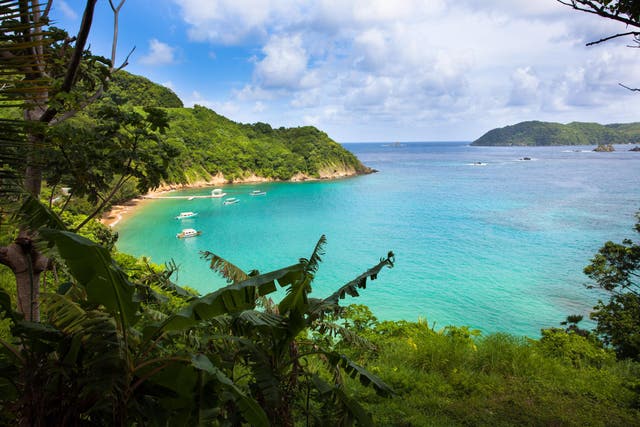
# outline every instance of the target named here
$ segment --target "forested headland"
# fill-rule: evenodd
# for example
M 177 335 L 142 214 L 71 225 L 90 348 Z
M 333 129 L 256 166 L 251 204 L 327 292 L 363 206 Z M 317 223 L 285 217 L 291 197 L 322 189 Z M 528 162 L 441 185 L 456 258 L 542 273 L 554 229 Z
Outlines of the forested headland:
M 251 176 L 273 180 L 298 180 L 340 177 L 369 173 L 371 169 L 367 168 L 351 153 L 324 133 L 311 125 L 291 128 L 274 128 L 266 123 L 243 124 L 235 122 L 205 107 L 197 105 L 192 108 L 185 108 L 180 100 L 170 89 L 154 83 L 143 77 L 120 71 L 114 75 L 105 96 L 96 107 L 88 110 L 88 116 L 95 115 L 100 106 L 112 102 L 118 106 L 141 110 L 145 107 L 161 108 L 168 114 L 168 126 L 164 137 L 166 146 L 171 153 L 171 162 L 168 175 L 164 182 L 168 184 L 187 184 L 210 181 L 214 177 L 229 182 L 240 181 Z
M 533 121 L 527 121 L 495 129 L 489 131 L 474 141 L 470 145 L 479 146 L 549 146 L 572 145 L 598 145 L 621 144 L 635 144 L 640 142 L 640 123 L 614 124 L 601 125 L 597 123 L 575 122 L 564 124 L 551 122 Z

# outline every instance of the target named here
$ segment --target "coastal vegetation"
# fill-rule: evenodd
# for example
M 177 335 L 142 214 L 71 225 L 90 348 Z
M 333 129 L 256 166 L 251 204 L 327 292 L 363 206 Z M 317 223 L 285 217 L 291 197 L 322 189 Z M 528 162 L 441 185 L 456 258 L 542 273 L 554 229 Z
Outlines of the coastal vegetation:
M 200 177 L 221 173 L 228 179 L 249 172 L 279 179 L 300 172 L 316 176 L 345 164 L 340 150 L 334 163 L 325 159 L 333 144 L 314 152 L 327 135 L 312 128 L 276 129 L 264 124 L 238 125 L 204 108 L 182 109 L 168 91 L 157 94 L 165 105 L 145 106 L 147 89 L 130 98 L 125 96 L 134 87 L 111 92 L 105 87 L 115 71 L 113 61 L 106 66 L 84 50 L 95 2 L 88 2 L 82 27 L 76 38 L 47 33 L 46 14 L 38 2 L 4 2 L 2 58 L 12 59 L 1 63 L 7 102 L 19 102 L 28 120 L 13 116 L 0 121 L 3 138 L 1 179 L 0 298 L 0 423 L 8 425 L 253 425 L 436 425 L 634 425 L 640 416 L 640 371 L 635 338 L 610 320 L 626 320 L 629 295 L 637 295 L 638 247 L 629 241 L 604 246 L 587 274 L 613 298 L 595 315 L 601 329 L 585 334 L 572 318 L 568 327 L 543 330 L 541 340 L 532 340 L 501 334 L 481 336 L 477 330 L 452 326 L 439 330 L 425 322 L 378 322 L 365 306 L 339 306 L 345 295 L 356 296 L 396 262 L 390 251 L 368 269 L 325 297 L 312 297 L 313 281 L 321 264 L 326 239 L 322 236 L 307 257 L 272 272 L 244 271 L 211 251 L 200 254 L 213 272 L 227 279 L 228 285 L 204 296 L 173 284 L 174 265 L 157 266 L 116 251 L 116 235 L 95 220 L 96 212 L 131 182 L 140 190 L 179 178 L 178 169 L 203 168 Z M 302 169 L 268 163 L 262 166 L 243 158 L 257 140 L 256 153 L 272 143 Z M 77 205 L 53 203 L 65 185 L 72 185 Z M 216 159 L 204 144 L 222 145 L 226 137 L 234 143 Z M 90 106 L 83 105 L 90 87 L 106 98 Z M 187 127 L 180 131 L 180 119 L 203 132 L 189 141 Z M 278 286 L 287 290 L 278 303 L 269 298 Z M 223 170 L 226 153 L 236 162 Z M 194 164 L 176 163 L 195 157 Z
M 568 145 L 600 145 L 640 143 L 640 123 L 616 124 L 603 125 L 596 123 L 590 123 L 574 122 L 567 124 L 537 121 L 525 121 L 517 124 L 491 130 L 471 143 L 475 146 L 545 146 Z
M 131 114 L 144 114 L 145 109 L 159 110 L 166 116 L 167 126 L 163 130 L 162 143 L 165 156 L 170 157 L 159 161 L 166 164 L 166 176 L 162 176 L 162 185 L 168 186 L 210 182 L 214 183 L 250 180 L 298 180 L 340 177 L 369 173 L 370 169 L 365 166 L 351 153 L 323 132 L 312 126 L 289 128 L 272 128 L 268 123 L 241 124 L 228 119 L 205 107 L 197 105 L 192 108 L 184 108 L 179 98 L 169 89 L 154 83 L 143 77 L 132 75 L 121 69 L 110 82 L 103 97 L 72 120 L 68 121 L 66 135 L 82 132 L 86 140 L 87 131 L 95 131 L 94 139 L 100 139 L 100 129 L 91 125 L 97 121 L 113 115 L 104 113 L 109 110 L 117 110 Z

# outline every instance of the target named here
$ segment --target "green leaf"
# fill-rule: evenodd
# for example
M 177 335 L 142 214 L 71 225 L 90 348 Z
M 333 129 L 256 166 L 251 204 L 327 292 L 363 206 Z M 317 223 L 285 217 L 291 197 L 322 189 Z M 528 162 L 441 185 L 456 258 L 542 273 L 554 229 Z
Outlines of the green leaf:
M 218 273 L 230 283 L 236 283 L 247 279 L 250 277 L 243 270 L 226 260 L 208 251 L 201 251 L 201 258 L 205 259 L 210 261 L 210 269 L 213 271 Z
M 354 378 L 358 377 L 360 382 L 364 386 L 370 386 L 374 388 L 377 394 L 384 397 L 388 397 L 395 394 L 393 390 L 381 379 L 376 375 L 371 373 L 363 367 L 350 360 L 347 356 L 333 352 L 331 353 L 327 353 L 327 357 L 332 365 L 339 366 L 351 377 Z
M 11 298 L 9 294 L 5 290 L 0 288 L 0 309 L 4 314 L 5 317 L 9 318 L 15 322 L 15 321 L 19 320 L 21 316 L 20 313 L 14 311 L 12 307 Z
M 135 323 L 138 305 L 134 300 L 134 287 L 128 280 L 127 276 L 112 259 L 107 249 L 83 237 L 71 232 L 49 229 L 43 229 L 39 232 L 43 238 L 55 245 L 60 255 L 64 260 L 72 275 L 85 290 L 87 294 L 87 300 L 91 303 L 103 305 L 110 312 L 118 317 L 122 323 L 123 330 Z
M 294 265 L 260 275 L 251 277 L 244 281 L 227 286 L 193 301 L 187 306 L 166 320 L 161 326 L 156 329 L 156 333 L 164 331 L 181 330 L 192 326 L 202 320 L 207 320 L 222 314 L 236 313 L 254 308 L 258 295 L 264 295 L 267 291 L 272 292 L 275 288 L 275 281 L 279 282 L 281 286 L 290 281 L 293 276 L 299 277 L 303 270 L 302 264 L 294 264 Z
M 62 230 L 66 230 L 67 228 L 59 217 L 53 211 L 43 204 L 36 198 L 29 194 L 24 194 L 24 201 L 17 213 L 17 216 L 26 224 L 33 229 L 37 229 L 43 227 L 47 227 L 51 229 Z
M 359 426 L 373 426 L 375 425 L 371 416 L 356 400 L 349 398 L 340 387 L 331 385 L 319 377 L 318 375 L 314 374 L 311 381 L 319 392 L 321 396 L 325 397 L 325 400 L 329 400 L 326 396 L 330 395 L 336 399 L 339 404 L 342 404 L 342 408 L 347 410 L 349 414 L 357 420 Z M 330 402 L 331 406 L 335 406 L 335 402 Z
M 235 401 L 240 409 L 243 416 L 252 426 L 264 426 L 266 427 L 270 425 L 268 418 L 262 409 L 255 400 L 245 395 L 221 370 L 214 366 L 208 358 L 201 354 L 192 356 L 192 362 L 193 366 L 200 370 L 207 372 L 229 391 L 233 394 Z
M 393 252 L 390 251 L 386 258 L 382 258 L 378 264 L 344 285 L 331 295 L 323 300 L 324 302 L 337 304 L 340 299 L 344 299 L 346 295 L 355 296 L 353 297 L 359 296 L 357 289 L 359 288 L 366 289 L 366 279 L 375 280 L 383 267 L 387 266 L 391 269 L 394 265 L 395 259 Z

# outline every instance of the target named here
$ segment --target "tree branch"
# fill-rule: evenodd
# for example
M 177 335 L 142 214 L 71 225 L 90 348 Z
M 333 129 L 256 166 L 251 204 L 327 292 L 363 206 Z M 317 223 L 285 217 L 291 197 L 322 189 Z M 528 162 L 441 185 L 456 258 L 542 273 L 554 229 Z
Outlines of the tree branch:
M 632 88 L 625 85 L 621 83 L 618 83 L 620 86 L 630 91 L 640 91 L 640 88 Z
M 59 116 L 51 119 L 48 124 L 51 126 L 55 125 L 75 116 L 77 114 L 82 110 L 96 101 L 103 95 L 104 91 L 104 87 L 102 84 L 99 89 L 95 93 L 80 104 L 76 109 L 70 110 Z
M 597 15 L 603 17 L 621 22 L 627 25 L 640 28 L 640 24 L 632 19 L 619 15 L 619 12 L 615 14 L 607 11 L 606 6 L 598 7 L 593 1 L 585 0 L 572 0 L 568 1 L 562 0 L 555 0 L 564 5 L 571 7 L 576 10 Z M 582 5 L 586 7 L 580 7 L 579 5 Z
M 84 13 L 80 29 L 76 40 L 75 49 L 64 80 L 62 85 L 60 91 L 66 93 L 70 92 L 75 81 L 84 50 L 89 34 L 92 23 L 95 7 L 97 0 L 87 0 L 87 4 Z M 58 112 L 55 107 L 49 107 L 39 120 L 44 123 L 49 123 L 55 116 Z
M 106 78 L 105 83 L 109 81 L 111 75 L 127 66 L 130 57 L 137 47 L 134 46 L 119 67 L 115 68 L 116 52 L 118 33 L 118 14 L 121 8 L 124 4 L 126 0 L 122 0 L 117 7 L 114 7 L 112 0 L 109 0 L 110 5 L 114 13 L 114 31 L 112 43 L 112 48 L 111 63 L 109 75 Z M 50 125 L 54 125 L 73 117 L 81 110 L 92 104 L 100 98 L 104 94 L 105 88 L 104 82 L 97 91 L 83 102 L 75 109 L 66 112 L 58 118 L 53 118 L 49 123 Z
M 53 3 L 53 0 L 48 0 L 42 15 L 43 18 L 48 18 L 49 13 Z
M 112 43 L 111 66 L 111 71 L 113 71 L 115 65 L 117 45 L 119 24 L 118 25 L 119 17 L 119 13 L 121 8 L 124 4 L 126 0 L 121 0 L 117 7 L 114 7 L 114 4 L 112 0 L 109 0 L 109 3 L 114 15 L 114 26 Z
M 586 46 L 590 46 L 594 45 L 611 40 L 611 39 L 632 35 L 636 37 L 640 36 L 640 32 L 632 31 L 633 32 L 622 33 L 603 38 L 599 40 L 592 42 L 587 43 Z
M 79 225 L 72 231 L 76 233 L 85 225 L 92 219 L 102 211 L 111 200 L 118 190 L 132 177 L 130 175 L 121 177 L 119 181 L 113 188 L 109 195 L 105 197 L 98 207 L 79 224 Z

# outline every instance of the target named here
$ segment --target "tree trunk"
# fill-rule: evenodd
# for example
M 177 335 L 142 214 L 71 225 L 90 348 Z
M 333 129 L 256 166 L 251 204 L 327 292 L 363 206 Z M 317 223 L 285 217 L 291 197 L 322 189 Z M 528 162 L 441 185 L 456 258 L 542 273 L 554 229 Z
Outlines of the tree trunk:
M 44 256 L 34 247 L 32 238 L 27 231 L 22 231 L 14 243 L 0 249 L 0 263 L 6 265 L 11 269 L 15 276 L 16 280 L 18 300 L 18 310 L 24 314 L 26 320 L 35 321 L 39 321 L 39 297 L 40 275 L 47 269 L 49 262 L 48 258 Z

